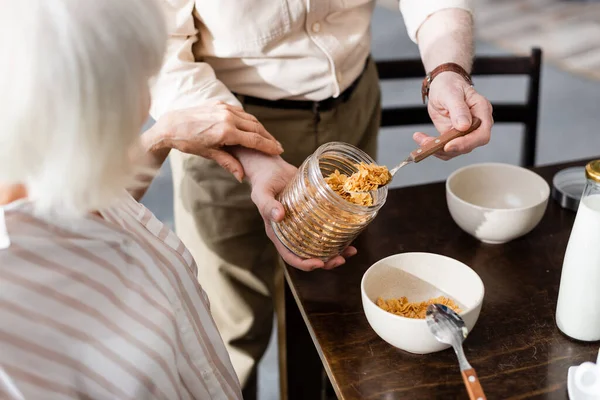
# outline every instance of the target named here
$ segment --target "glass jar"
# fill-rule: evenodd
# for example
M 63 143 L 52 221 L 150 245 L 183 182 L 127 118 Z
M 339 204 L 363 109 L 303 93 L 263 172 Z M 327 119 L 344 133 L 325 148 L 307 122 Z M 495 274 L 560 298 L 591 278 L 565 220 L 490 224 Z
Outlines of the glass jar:
M 563 263 L 556 314 L 556 323 L 560 330 L 568 336 L 581 341 L 600 341 L 600 159 L 586 164 L 586 185 L 580 201 L 575 220 L 570 236 Z
M 325 261 L 340 254 L 367 226 L 375 217 L 387 198 L 387 186 L 380 188 L 372 193 L 373 201 L 371 206 L 355 204 L 346 200 L 336 193 L 324 179 L 336 170 L 348 176 L 357 171 L 356 164 L 363 163 L 370 164 L 375 162 L 368 154 L 350 144 L 339 142 L 331 142 L 321 146 L 303 162 L 293 180 L 289 183 L 279 197 L 286 214 L 283 221 L 272 224 L 276 236 L 286 248 L 296 255 L 304 259 L 315 258 Z

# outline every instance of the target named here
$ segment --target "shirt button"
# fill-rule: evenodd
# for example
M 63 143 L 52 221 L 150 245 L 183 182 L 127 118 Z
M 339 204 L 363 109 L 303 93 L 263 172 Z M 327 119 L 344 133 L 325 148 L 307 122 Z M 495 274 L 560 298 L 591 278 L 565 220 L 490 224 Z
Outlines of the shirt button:
M 315 22 L 312 26 L 312 30 L 315 34 L 316 33 L 320 32 L 321 28 L 321 24 L 317 22 Z

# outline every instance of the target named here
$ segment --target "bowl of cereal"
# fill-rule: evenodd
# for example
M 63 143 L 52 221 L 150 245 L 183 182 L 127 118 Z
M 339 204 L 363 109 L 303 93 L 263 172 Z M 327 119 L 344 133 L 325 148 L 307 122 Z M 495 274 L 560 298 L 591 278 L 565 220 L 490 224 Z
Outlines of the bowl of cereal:
M 449 345 L 438 342 L 429 330 L 425 318 L 425 312 L 428 305 L 432 303 L 444 304 L 456 311 L 464 320 L 469 332 L 473 329 L 479 316 L 484 295 L 484 285 L 477 273 L 465 264 L 454 259 L 441 255 L 429 253 L 403 253 L 390 256 L 375 263 L 365 273 L 361 282 L 361 292 L 363 308 L 367 319 L 374 331 L 386 342 L 399 349 L 416 354 L 426 354 L 448 349 Z

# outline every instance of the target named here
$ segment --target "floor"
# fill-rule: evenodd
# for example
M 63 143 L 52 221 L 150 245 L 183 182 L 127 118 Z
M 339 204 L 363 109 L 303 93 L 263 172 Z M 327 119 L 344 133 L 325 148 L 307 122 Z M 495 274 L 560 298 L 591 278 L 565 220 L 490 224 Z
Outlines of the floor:
M 545 164 L 600 155 L 600 136 L 598 132 L 598 105 L 600 98 L 600 83 L 567 72 L 548 64 L 543 69 L 541 98 L 541 109 L 539 130 L 538 163 Z M 408 167 L 393 181 L 396 187 L 412 185 L 445 179 L 450 173 L 461 166 L 479 162 L 495 162 L 516 163 L 519 158 L 520 129 L 516 126 L 497 126 L 493 130 L 492 140 L 489 145 L 470 154 L 448 162 L 430 159 Z M 379 6 L 375 13 L 373 27 L 373 54 L 376 59 L 383 59 L 417 57 L 417 48 L 406 36 L 400 14 Z M 387 129 L 382 131 L 379 149 L 379 163 L 392 166 L 415 147 L 410 135 L 417 129 L 431 132 L 432 126 L 407 129 Z M 168 162 L 142 201 L 161 219 L 172 226 L 172 187 Z M 518 101 L 524 98 L 524 79 L 511 78 L 495 79 L 476 79 L 475 87 L 492 101 Z M 276 347 L 271 345 L 260 366 L 259 391 L 261 400 L 275 400 L 279 398 Z M 390 83 L 383 87 L 383 104 L 396 104 L 419 103 L 418 81 L 407 83 Z M 507 53 L 504 49 L 483 41 L 477 41 L 477 54 L 485 55 Z

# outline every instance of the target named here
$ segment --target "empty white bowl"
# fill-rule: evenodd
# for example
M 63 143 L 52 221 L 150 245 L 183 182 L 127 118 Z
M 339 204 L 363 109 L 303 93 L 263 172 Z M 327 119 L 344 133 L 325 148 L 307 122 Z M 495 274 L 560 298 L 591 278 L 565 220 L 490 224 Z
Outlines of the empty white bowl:
M 429 330 L 425 319 L 414 319 L 398 316 L 383 310 L 375 303 L 380 296 L 384 300 L 406 296 L 410 302 L 425 301 L 443 294 L 447 295 L 461 307 L 461 315 L 468 329 L 472 330 L 479 316 L 484 295 L 484 285 L 477 273 L 463 263 L 445 256 L 428 253 L 404 253 L 391 256 L 381 260 L 370 267 L 363 276 L 361 284 L 361 293 L 364 312 L 369 323 L 375 332 L 384 340 L 396 348 L 415 354 L 426 354 L 447 349 L 449 345 L 438 342 Z M 412 275 L 427 283 L 423 285 L 413 279 L 407 279 L 407 274 Z
M 492 163 L 484 163 L 467 166 L 459 169 L 450 175 L 446 183 L 446 194 L 448 207 L 451 215 L 455 222 L 465 231 L 483 242 L 496 244 L 504 243 L 529 233 L 541 220 L 547 207 L 550 190 L 548 183 L 541 177 L 528 169 L 508 164 Z

